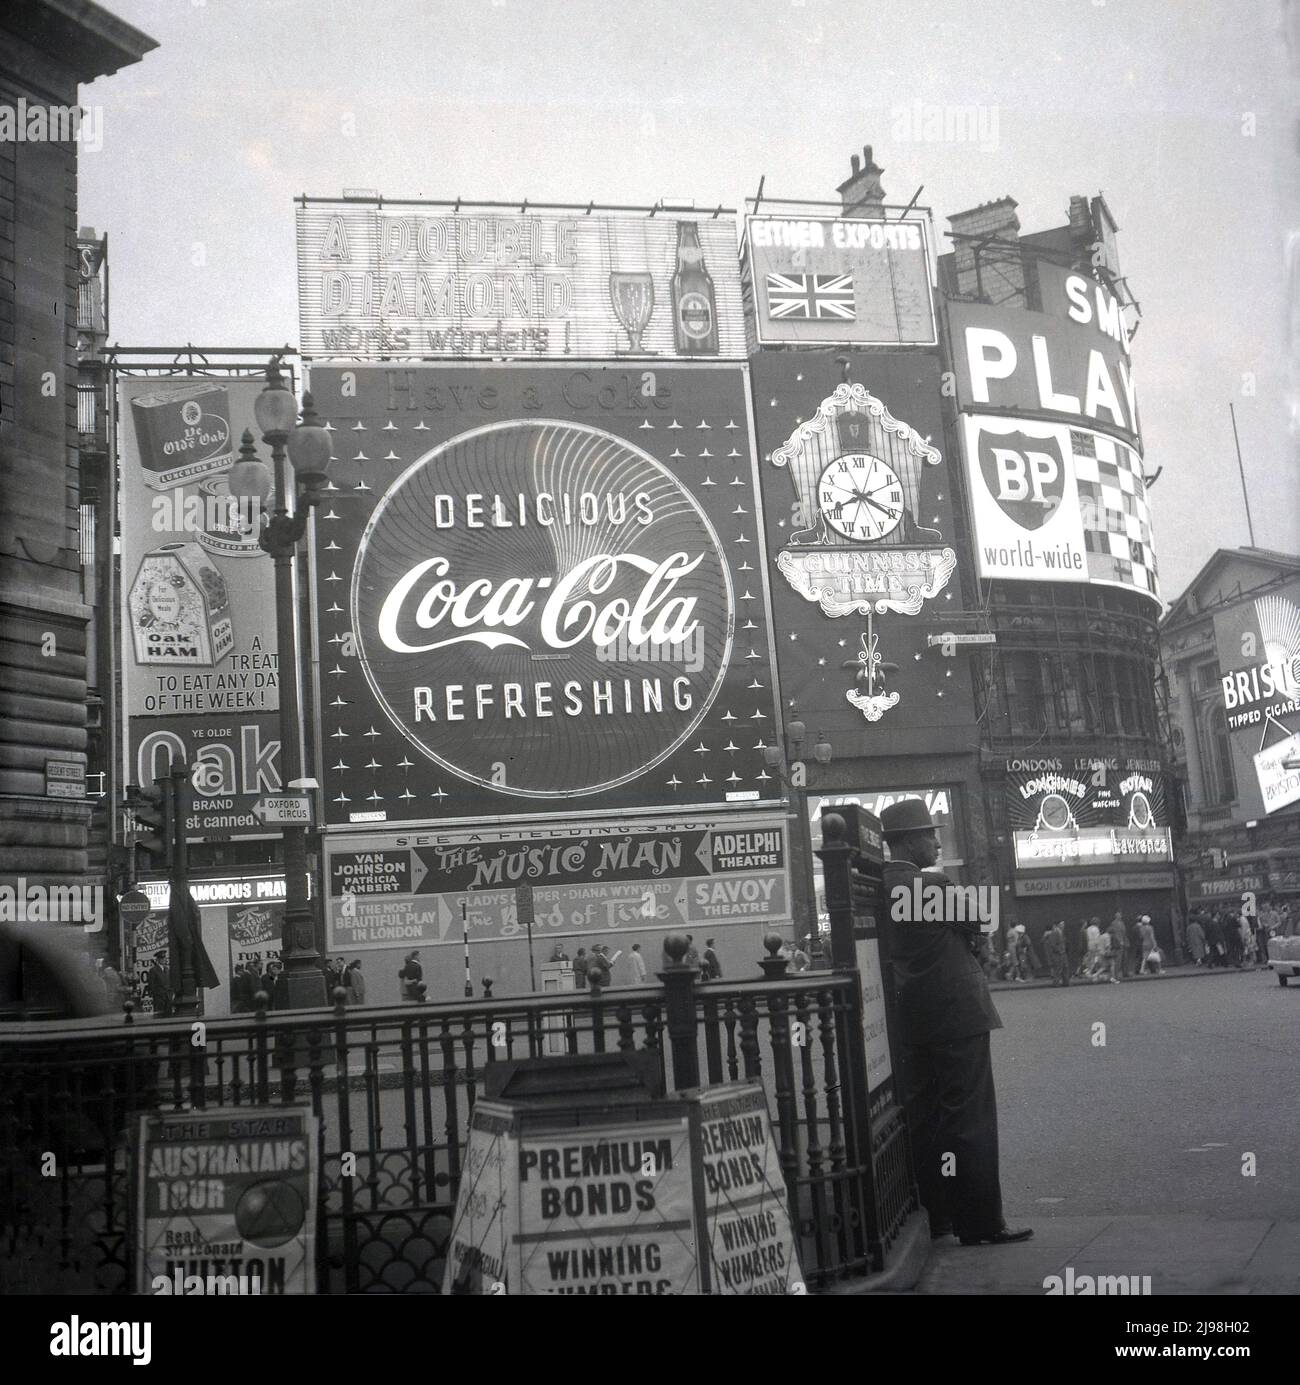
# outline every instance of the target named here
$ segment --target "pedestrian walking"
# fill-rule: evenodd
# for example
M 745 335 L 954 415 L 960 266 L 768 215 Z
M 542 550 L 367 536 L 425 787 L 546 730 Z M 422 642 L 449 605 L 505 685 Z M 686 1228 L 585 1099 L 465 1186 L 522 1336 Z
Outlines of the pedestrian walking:
M 1150 916 L 1144 915 L 1138 920 L 1139 932 L 1139 950 L 1138 954 L 1141 959 L 1141 974 L 1162 974 L 1163 970 L 1161 954 L 1158 949 L 1156 934 Z
M 700 955 L 694 944 L 693 935 L 688 934 L 686 939 L 687 941 L 687 947 L 682 960 L 685 966 L 699 967 L 700 963 Z
M 1117 910 L 1107 930 L 1111 939 L 1110 951 L 1112 979 L 1118 980 L 1122 976 L 1127 974 L 1129 948 L 1128 939 L 1122 914 Z
M 170 986 L 167 973 L 162 966 L 162 953 L 153 958 L 146 976 L 146 988 L 152 1003 L 153 1012 L 160 1017 L 170 1016 L 172 1008 Z
M 345 979 L 345 985 L 349 993 L 347 1003 L 353 1005 L 361 1005 L 365 1003 L 366 997 L 366 981 L 362 971 L 362 963 L 360 959 L 356 959 L 346 968 Z
M 722 968 L 715 949 L 714 939 L 708 938 L 706 942 L 703 955 L 704 973 L 703 980 L 712 980 L 722 978 Z
M 1114 955 L 1113 936 L 1109 931 L 1099 933 L 1097 948 L 1097 968 L 1090 978 L 1095 982 L 1109 981 L 1118 985 L 1119 980 L 1114 971 L 1116 959 Z
M 1080 977 L 1086 976 L 1090 962 L 1090 952 L 1091 948 L 1090 927 L 1088 919 L 1082 919 L 1077 934 L 1077 941 L 1078 961 L 1077 972 Z
M 1068 986 L 1071 972 L 1066 946 L 1065 923 L 1061 920 L 1046 929 L 1043 936 L 1043 952 L 1052 986 Z
M 1140 919 L 1135 919 L 1127 923 L 1127 948 L 1124 961 L 1124 976 L 1135 975 L 1143 971 L 1145 952 L 1142 947 Z
M 1244 906 L 1236 922 L 1240 941 L 1241 955 L 1240 966 L 1253 965 L 1256 948 L 1255 925 L 1255 917 Z
M 811 962 L 809 954 L 797 940 L 792 940 L 789 946 L 789 957 L 791 970 L 795 972 L 803 972 L 810 968 Z
M 1087 945 L 1086 950 L 1086 964 L 1085 975 L 1090 980 L 1095 980 L 1102 965 L 1102 951 L 1100 921 L 1099 917 L 1095 916 L 1090 920 L 1086 930 Z
M 401 985 L 401 999 L 405 1002 L 418 1002 L 420 998 L 420 988 L 423 978 L 422 967 L 418 959 L 419 955 L 418 950 L 413 950 L 406 955 L 403 966 L 398 974 Z
M 634 943 L 629 954 L 629 962 L 633 977 L 632 985 L 639 986 L 646 984 L 647 974 L 647 966 L 641 952 L 641 947 L 640 943 Z
M 1186 935 L 1187 947 L 1195 965 L 1202 966 L 1206 958 L 1207 946 L 1205 931 L 1198 915 L 1193 913 L 1187 926 Z
M 585 948 L 579 947 L 574 957 L 573 967 L 576 989 L 587 989 L 588 983 L 588 972 L 590 961 Z
M 1023 1241 L 1032 1235 L 1031 1230 L 1007 1228 L 1002 1211 L 996 1105 L 989 1034 L 1002 1026 L 975 954 L 981 937 L 978 926 L 950 917 L 938 922 L 912 921 L 895 927 L 886 914 L 881 926 L 882 951 L 890 965 L 900 1036 L 901 1086 L 912 1134 L 918 1185 L 935 1237 L 955 1231 L 963 1245 Z M 879 816 L 892 859 L 884 867 L 885 896 L 912 889 L 919 874 L 936 866 L 939 852 L 938 836 L 924 800 L 904 799 L 887 806 Z M 949 884 L 940 872 L 928 877 Z

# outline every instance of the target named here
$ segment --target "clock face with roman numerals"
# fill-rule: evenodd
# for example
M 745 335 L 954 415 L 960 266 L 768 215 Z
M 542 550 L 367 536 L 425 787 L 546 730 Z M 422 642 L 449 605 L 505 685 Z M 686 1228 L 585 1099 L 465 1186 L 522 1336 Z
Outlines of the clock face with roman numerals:
M 883 460 L 866 453 L 850 453 L 839 456 L 827 465 L 820 477 L 817 490 L 821 513 L 832 528 L 846 538 L 863 542 L 877 540 L 892 532 L 903 519 L 904 497 L 902 485 L 895 471 Z

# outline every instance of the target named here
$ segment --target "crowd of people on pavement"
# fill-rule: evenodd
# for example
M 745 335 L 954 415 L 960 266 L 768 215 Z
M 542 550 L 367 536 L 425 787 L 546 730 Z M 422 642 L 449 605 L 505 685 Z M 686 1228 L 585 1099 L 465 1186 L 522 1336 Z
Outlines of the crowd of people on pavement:
M 1145 913 L 1126 920 L 1118 910 L 1106 926 L 1098 916 L 1082 918 L 1072 925 L 1062 919 L 1044 930 L 1036 945 L 1023 923 L 1009 925 L 1002 940 L 985 938 L 981 960 L 987 979 L 1020 982 L 1046 976 L 1054 986 L 1068 986 L 1072 980 L 1118 984 L 1123 978 L 1162 974 L 1167 963 L 1150 916 Z M 1238 967 L 1267 964 L 1269 937 L 1287 937 L 1300 931 L 1300 909 L 1268 900 L 1256 914 L 1246 910 L 1195 908 L 1190 912 L 1185 931 L 1185 949 L 1194 965 L 1209 967 Z

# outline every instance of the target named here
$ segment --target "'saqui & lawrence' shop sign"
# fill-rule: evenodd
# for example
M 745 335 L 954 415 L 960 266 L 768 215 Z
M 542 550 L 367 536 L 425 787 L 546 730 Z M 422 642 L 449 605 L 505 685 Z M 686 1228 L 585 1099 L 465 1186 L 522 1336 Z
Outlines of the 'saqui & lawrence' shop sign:
M 311 373 L 317 404 L 337 429 L 331 494 L 317 512 L 315 563 L 322 678 L 321 707 L 328 821 L 337 824 L 465 819 L 573 809 L 573 800 L 609 810 L 753 802 L 777 796 L 761 753 L 774 734 L 772 662 L 743 369 L 726 367 L 671 370 L 507 366 L 483 369 L 320 367 Z
M 741 358 L 745 350 L 735 224 L 731 217 L 633 214 L 514 214 L 474 210 L 434 212 L 407 204 L 312 202 L 299 206 L 297 221 L 301 342 L 304 355 L 356 358 L 502 357 L 596 359 L 620 356 Z

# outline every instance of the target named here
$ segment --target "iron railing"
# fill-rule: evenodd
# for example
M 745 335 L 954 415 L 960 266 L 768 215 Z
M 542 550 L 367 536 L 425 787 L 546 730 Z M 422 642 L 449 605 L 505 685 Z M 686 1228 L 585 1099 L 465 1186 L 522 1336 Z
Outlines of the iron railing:
M 696 984 L 693 969 L 667 976 L 672 985 L 465 1002 L 276 1013 L 208 1020 L 200 1033 L 188 1020 L 139 1020 L 0 1025 L 0 1292 L 131 1292 L 133 1235 L 128 1205 L 129 1135 L 142 1113 L 307 1102 L 322 1120 L 317 1279 L 323 1292 L 439 1292 L 471 1111 L 489 1065 L 506 1059 L 621 1049 L 655 1052 L 667 1090 L 750 1079 L 765 1084 L 805 1280 L 812 1287 L 876 1267 L 912 1209 L 904 1132 L 877 1131 L 866 1149 L 865 1099 L 852 1076 L 853 1025 L 862 1026 L 853 975 L 826 971 L 779 977 L 770 958 L 765 981 Z M 887 1164 L 903 1160 L 901 1176 L 882 1180 L 895 1190 L 873 1202 L 872 1185 Z M 185 1273 L 224 1273 L 223 1268 L 181 1262 Z

